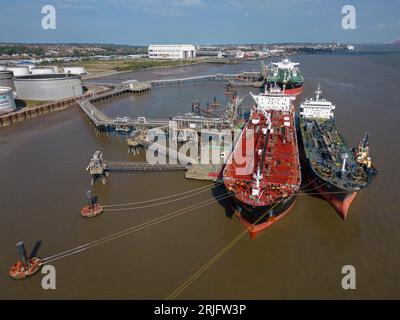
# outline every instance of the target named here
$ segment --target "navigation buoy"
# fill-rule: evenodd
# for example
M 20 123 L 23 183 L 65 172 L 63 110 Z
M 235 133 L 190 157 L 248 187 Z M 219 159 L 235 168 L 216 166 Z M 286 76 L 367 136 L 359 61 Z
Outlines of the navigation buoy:
M 24 279 L 33 275 L 39 271 L 42 265 L 42 260 L 37 257 L 33 257 L 28 259 L 25 248 L 23 242 L 19 242 L 16 244 L 20 259 L 12 266 L 9 272 L 9 276 L 14 279 L 19 280 Z
M 87 218 L 91 218 L 99 216 L 103 211 L 103 207 L 100 204 L 96 203 L 96 200 L 94 196 L 93 198 L 91 191 L 87 191 L 86 195 L 87 197 L 88 202 L 88 206 L 86 206 L 81 209 L 81 213 L 82 217 Z

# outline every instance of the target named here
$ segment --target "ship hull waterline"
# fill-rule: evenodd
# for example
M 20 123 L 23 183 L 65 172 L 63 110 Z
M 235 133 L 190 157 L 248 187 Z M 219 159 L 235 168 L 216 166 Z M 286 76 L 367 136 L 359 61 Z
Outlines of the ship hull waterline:
M 297 129 L 297 133 L 299 144 L 300 159 L 303 170 L 304 181 L 304 185 L 307 185 L 307 189 L 303 192 L 309 193 L 316 194 L 328 202 L 335 210 L 340 217 L 345 220 L 347 218 L 348 212 L 353 201 L 357 194 L 357 192 L 340 189 L 316 174 L 305 154 L 303 142 L 303 137 L 299 126 L 301 125 L 299 119 L 297 119 L 298 126 Z
M 341 218 L 345 220 L 346 219 L 351 205 L 357 194 L 357 191 L 349 191 L 338 188 L 316 175 L 312 169 L 309 164 L 305 164 L 306 171 L 305 174 L 305 184 L 309 183 L 308 187 L 311 193 L 317 193 L 321 197 L 327 201 L 336 211 Z
M 281 219 L 288 214 L 295 204 L 296 199 L 296 195 L 292 193 L 292 195 L 277 203 L 272 204 L 267 206 L 254 206 L 246 204 L 241 201 L 234 196 L 229 202 L 231 206 L 234 211 L 234 214 L 239 220 L 246 228 L 250 235 L 251 239 L 255 239 L 258 234 L 270 227 Z M 269 214 L 273 215 L 271 218 Z

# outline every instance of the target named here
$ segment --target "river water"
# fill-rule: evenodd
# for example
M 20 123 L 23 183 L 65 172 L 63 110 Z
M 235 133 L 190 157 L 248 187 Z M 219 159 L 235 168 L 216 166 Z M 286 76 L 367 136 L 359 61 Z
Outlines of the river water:
M 143 155 L 128 155 L 124 138 L 104 133 L 99 136 L 78 109 L 70 109 L 43 116 L 0 130 L 0 262 L 0 298 L 47 299 L 164 299 L 244 230 L 235 218 L 227 218 L 224 206 L 217 202 L 161 223 L 51 263 L 56 269 L 57 290 L 41 289 L 41 273 L 25 281 L 14 281 L 8 278 L 8 270 L 17 258 L 15 243 L 23 239 L 29 252 L 40 241 L 38 256 L 45 257 L 67 250 L 214 197 L 223 191 L 208 189 L 192 197 L 159 206 L 130 211 L 106 212 L 96 219 L 85 220 L 80 217 L 80 209 L 85 203 L 85 191 L 90 189 L 90 177 L 84 170 L 94 151 L 101 150 L 107 160 L 121 161 L 142 159 Z M 342 221 L 326 201 L 308 196 L 299 196 L 295 206 L 286 217 L 253 240 L 245 236 L 177 297 L 184 299 L 296 299 L 316 298 L 341 299 L 400 298 L 400 256 L 399 139 L 398 128 L 400 117 L 398 94 L 400 85 L 400 47 L 386 46 L 370 46 L 351 53 L 297 56 L 305 81 L 305 92 L 301 98 L 310 97 L 319 82 L 325 96 L 336 104 L 336 124 L 350 145 L 356 145 L 367 130 L 370 135 L 371 154 L 379 173 L 371 186 L 358 194 L 351 207 L 347 221 Z M 202 84 L 203 85 L 156 88 L 146 95 L 122 97 L 102 104 L 100 108 L 111 116 L 144 116 L 160 118 L 190 111 L 192 100 L 199 99 L 203 106 L 215 96 L 222 104 L 225 98 L 222 85 Z M 162 197 L 210 185 L 206 182 L 185 180 L 183 172 L 173 173 L 149 173 L 111 174 L 105 186 L 98 182 L 93 189 L 102 204 L 113 204 L 140 201 Z M 260 62 L 248 62 L 238 65 L 200 65 L 145 71 L 106 77 L 102 80 L 117 82 L 129 79 L 143 80 L 260 70 Z M 342 268 L 345 264 L 356 267 L 357 289 L 346 291 L 341 288 Z M 246 96 L 248 89 L 242 88 L 238 94 Z

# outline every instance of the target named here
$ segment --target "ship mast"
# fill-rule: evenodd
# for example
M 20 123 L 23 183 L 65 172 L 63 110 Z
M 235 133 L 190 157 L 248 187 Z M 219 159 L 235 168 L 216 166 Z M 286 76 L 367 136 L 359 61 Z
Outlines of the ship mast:
M 350 156 L 346 153 L 345 152 L 342 156 L 343 162 L 341 170 L 341 171 L 343 174 L 346 170 L 346 166 L 347 160 L 349 157 Z
M 320 85 L 319 83 L 316 92 L 315 90 L 316 97 L 316 101 L 319 101 L 319 99 L 322 94 L 321 87 L 320 89 Z

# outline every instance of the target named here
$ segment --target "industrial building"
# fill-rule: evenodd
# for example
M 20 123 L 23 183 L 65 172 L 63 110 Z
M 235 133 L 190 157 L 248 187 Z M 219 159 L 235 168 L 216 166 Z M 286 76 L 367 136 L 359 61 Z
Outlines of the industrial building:
M 15 78 L 14 81 L 17 95 L 19 99 L 28 100 L 39 100 L 43 101 L 48 100 L 57 100 L 75 97 L 83 94 L 83 90 L 81 77 L 79 76 L 64 74 L 38 74 L 36 75 L 29 75 Z
M 196 57 L 196 49 L 194 45 L 150 45 L 148 49 L 148 54 L 150 59 L 167 59 L 171 60 L 184 59 L 190 59 Z
M 0 86 L 0 114 L 8 113 L 14 111 L 16 108 L 13 89 L 10 87 L 4 87 Z

